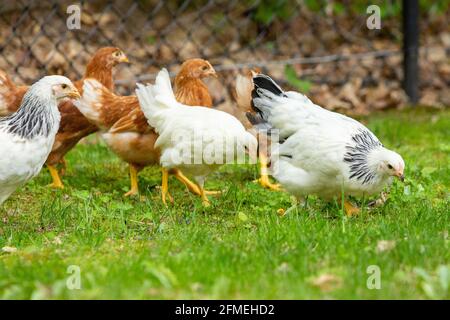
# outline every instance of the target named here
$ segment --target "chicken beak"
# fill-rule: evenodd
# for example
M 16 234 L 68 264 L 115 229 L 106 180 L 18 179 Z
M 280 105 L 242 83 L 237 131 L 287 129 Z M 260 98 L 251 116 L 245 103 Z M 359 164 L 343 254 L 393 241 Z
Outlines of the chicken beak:
M 398 172 L 394 175 L 402 182 L 404 182 L 405 178 L 403 172 Z
M 207 73 L 208 76 L 211 76 L 215 78 L 218 78 L 218 74 L 216 73 L 215 69 L 211 67 L 211 68 Z
M 130 63 L 130 62 L 127 56 L 125 55 L 124 55 L 119 59 L 119 63 Z
M 67 96 L 72 99 L 80 99 L 81 97 L 80 93 L 79 92 L 76 88 L 73 88 L 68 94 Z

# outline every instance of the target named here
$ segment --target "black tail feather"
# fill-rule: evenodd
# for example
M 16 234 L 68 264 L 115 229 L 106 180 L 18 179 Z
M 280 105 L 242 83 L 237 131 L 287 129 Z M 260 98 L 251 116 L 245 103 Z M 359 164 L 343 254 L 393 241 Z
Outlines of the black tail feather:
M 253 99 L 261 97 L 259 93 L 258 94 L 258 89 L 263 89 L 268 91 L 276 95 L 281 96 L 285 96 L 284 92 L 278 84 L 272 79 L 268 76 L 263 74 L 257 74 L 257 75 L 253 77 L 254 88 L 252 91 L 252 101 L 251 105 L 253 110 L 259 113 L 261 113 L 261 112 L 255 105 L 253 101 Z
M 263 89 L 268 91 L 276 95 L 280 96 L 284 96 L 284 92 L 278 84 L 268 76 L 263 74 L 257 74 L 253 79 L 254 88 L 252 91 L 252 101 L 251 105 L 254 112 L 256 113 L 247 113 L 247 117 L 254 127 L 258 129 L 270 129 L 271 125 L 267 121 L 266 116 L 254 103 L 253 99 L 261 97 L 257 90 Z
M 252 92 L 252 98 L 260 97 L 258 96 L 257 89 L 259 88 L 267 90 L 276 95 L 284 95 L 284 92 L 278 84 L 272 79 L 268 76 L 263 74 L 259 74 L 254 77 L 253 76 L 254 89 Z
M 273 128 L 271 124 L 267 120 L 267 115 L 255 105 L 253 99 L 257 98 L 261 98 L 261 96 L 258 89 L 263 89 L 268 91 L 278 96 L 285 96 L 284 92 L 278 84 L 268 76 L 263 74 L 259 74 L 253 77 L 254 88 L 252 91 L 252 101 L 251 105 L 254 112 L 248 112 L 246 115 L 251 124 L 260 132 L 264 131 L 266 135 L 270 136 Z

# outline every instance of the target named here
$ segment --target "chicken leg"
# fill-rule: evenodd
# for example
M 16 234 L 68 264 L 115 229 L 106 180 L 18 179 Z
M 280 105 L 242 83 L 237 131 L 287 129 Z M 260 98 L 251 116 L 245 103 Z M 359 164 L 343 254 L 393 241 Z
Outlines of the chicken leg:
M 259 157 L 260 163 L 260 178 L 255 181 L 265 188 L 272 190 L 278 191 L 281 190 L 280 185 L 271 183 L 269 178 L 268 171 L 268 161 L 267 156 L 261 153 L 260 153 Z
M 186 177 L 180 170 L 176 169 L 173 169 L 169 171 L 172 174 L 181 182 L 187 187 L 189 191 L 195 194 L 200 195 L 201 195 L 201 192 L 197 185 Z
M 200 195 L 202 200 L 202 204 L 204 207 L 208 207 L 210 206 L 210 202 L 206 195 L 206 193 L 204 189 L 204 177 L 200 178 L 198 178 L 196 179 L 197 185 L 200 191 Z
M 170 194 L 168 190 L 168 184 L 169 172 L 167 169 L 163 168 L 161 168 L 162 172 L 162 188 L 161 186 L 162 192 L 162 200 L 165 205 L 167 204 L 166 199 L 166 197 L 168 197 L 170 202 L 173 203 L 173 198 Z
M 132 164 L 129 164 L 130 176 L 131 188 L 128 192 L 124 194 L 125 197 L 132 196 L 139 194 L 138 178 L 138 174 L 139 170 L 137 167 Z
M 350 217 L 355 216 L 359 214 L 360 210 L 359 208 L 355 206 L 351 203 L 349 201 L 345 200 L 344 203 L 344 208 L 347 216 Z
M 186 177 L 180 170 L 176 169 L 173 169 L 169 172 L 172 174 L 181 182 L 186 185 L 189 191 L 197 195 L 201 196 L 202 192 L 197 185 Z M 213 191 L 203 190 L 204 194 L 209 195 L 216 195 L 221 194 L 221 191 Z
M 49 165 L 47 166 L 51 175 L 53 182 L 48 187 L 60 189 L 64 189 L 64 186 L 60 178 L 58 171 L 56 167 L 52 165 Z
M 203 206 L 208 207 L 210 206 L 210 202 L 206 195 L 206 193 L 204 189 L 202 188 L 200 188 L 202 202 Z

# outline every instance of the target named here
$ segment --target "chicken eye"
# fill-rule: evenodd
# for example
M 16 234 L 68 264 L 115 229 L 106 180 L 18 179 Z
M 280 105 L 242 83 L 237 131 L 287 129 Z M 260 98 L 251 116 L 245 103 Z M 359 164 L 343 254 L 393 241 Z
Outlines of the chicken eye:
M 115 58 L 116 57 L 119 57 L 120 56 L 120 52 L 118 51 L 114 53 Z
M 388 167 L 387 165 L 388 169 L 392 170 L 393 168 L 393 166 L 389 164 L 388 163 Z
M 209 67 L 205 65 L 205 67 L 204 65 L 201 69 L 204 71 L 208 70 L 209 68 Z
M 68 85 L 67 87 L 67 84 L 63 84 L 61 85 L 62 89 L 67 89 Z

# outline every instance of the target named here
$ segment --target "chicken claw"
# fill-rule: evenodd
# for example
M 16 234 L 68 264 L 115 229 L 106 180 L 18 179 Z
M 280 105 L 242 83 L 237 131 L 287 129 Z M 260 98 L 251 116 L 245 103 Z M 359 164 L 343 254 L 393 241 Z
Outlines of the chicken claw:
M 48 165 L 48 168 L 52 178 L 53 182 L 51 184 L 47 185 L 52 188 L 60 189 L 64 189 L 64 186 L 60 178 L 58 171 L 55 166 L 51 165 Z
M 211 205 L 209 199 L 207 198 L 205 190 L 199 186 L 201 193 L 202 205 L 205 207 L 209 207 Z
M 134 166 L 130 164 L 129 168 L 130 170 L 130 174 L 131 188 L 128 192 L 124 194 L 125 197 L 134 196 L 139 194 L 138 179 L 138 169 Z
M 262 154 L 260 154 L 260 178 L 256 180 L 255 181 L 265 188 L 270 189 L 268 190 L 280 191 L 281 189 L 280 185 L 271 183 L 269 178 L 268 171 L 268 161 L 266 156 Z
M 368 203 L 368 206 L 374 208 L 383 206 L 386 202 L 388 198 L 388 194 L 386 192 L 382 192 L 380 196 L 381 197 L 377 199 Z
M 278 184 L 274 184 L 270 182 L 269 177 L 268 175 L 261 175 L 259 179 L 254 180 L 254 182 L 256 182 L 260 184 L 261 186 L 270 190 L 279 191 L 281 191 L 281 186 Z
M 187 187 L 189 191 L 197 195 L 201 196 L 201 192 L 199 187 L 193 182 L 186 177 L 180 170 L 176 169 L 173 169 L 169 171 L 172 174 L 181 182 Z M 218 195 L 222 194 L 222 191 L 214 191 L 204 190 L 205 195 Z
M 222 194 L 222 191 L 218 190 L 204 190 L 205 195 L 217 196 Z
M 360 209 L 352 204 L 348 201 L 344 201 L 344 207 L 347 217 L 350 217 L 359 215 L 360 211 Z

